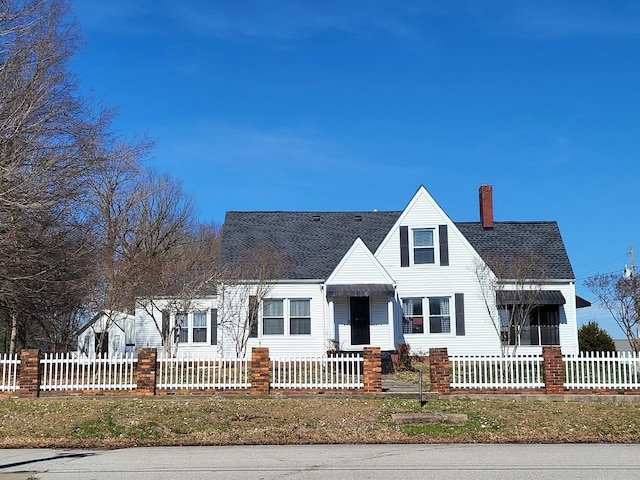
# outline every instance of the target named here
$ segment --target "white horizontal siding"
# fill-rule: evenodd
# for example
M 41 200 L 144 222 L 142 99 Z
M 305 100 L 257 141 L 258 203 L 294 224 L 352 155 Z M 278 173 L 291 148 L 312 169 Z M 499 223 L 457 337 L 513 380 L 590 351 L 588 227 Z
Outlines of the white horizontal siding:
M 161 333 L 162 325 L 162 309 L 166 307 L 169 302 L 164 300 L 156 300 L 155 303 L 154 318 L 142 308 L 136 308 L 136 348 L 152 348 L 163 349 Z M 190 303 L 189 312 L 200 311 L 207 312 L 207 321 L 208 333 L 207 342 L 199 343 L 195 343 L 187 342 L 178 344 L 177 348 L 174 347 L 174 351 L 196 354 L 214 354 L 218 352 L 217 346 L 210 344 L 211 333 L 213 328 L 219 328 L 211 324 L 211 309 L 218 309 L 218 301 L 216 297 L 203 298 L 195 299 Z M 170 323 L 170 328 L 173 328 L 175 320 L 175 312 L 171 312 Z
M 347 253 L 338 266 L 327 281 L 327 284 L 386 284 L 391 283 L 391 279 L 362 241 L 358 239 Z
M 250 338 L 247 344 L 247 353 L 254 347 L 264 347 L 269 348 L 271 354 L 276 355 L 299 354 L 320 355 L 326 353 L 328 347 L 327 345 L 325 316 L 327 308 L 324 299 L 324 294 L 320 284 L 298 283 L 280 283 L 273 285 L 266 298 L 289 299 L 310 299 L 311 319 L 311 335 L 290 335 L 289 330 L 288 320 L 285 316 L 284 335 L 264 335 L 262 331 L 262 322 L 260 317 L 258 332 L 258 338 Z M 232 339 L 224 330 L 219 333 L 223 337 L 221 347 L 225 354 L 235 352 L 235 347 Z M 224 314 L 219 311 L 219 315 Z
M 394 320 L 388 318 L 388 303 L 389 299 L 385 297 L 372 297 L 370 304 L 370 314 L 371 318 L 370 335 L 370 345 L 386 350 L 390 349 L 393 344 L 393 339 L 391 337 L 392 332 L 390 324 Z
M 136 348 L 162 348 L 162 341 L 161 336 L 156 327 L 153 318 L 145 312 L 137 311 L 136 316 Z M 160 329 L 162 327 L 161 323 L 162 321 L 161 312 L 158 312 L 158 319 Z
M 451 354 L 500 354 L 500 346 L 497 334 L 486 311 L 475 270 L 479 258 L 455 225 L 428 195 L 420 195 L 410 204 L 399 224 L 395 227 L 376 253 L 376 257 L 397 284 L 398 304 L 395 309 L 396 335 L 396 343 L 407 342 L 415 353 L 426 353 L 431 348 L 448 347 Z M 430 297 L 449 297 L 451 312 L 451 334 L 402 334 L 402 312 L 400 303 L 402 298 L 427 298 Z M 400 252 L 399 229 L 400 225 L 409 227 L 409 237 L 414 228 L 430 228 L 434 229 L 435 264 L 413 265 L 413 252 L 410 251 L 411 262 L 409 267 L 400 267 Z M 449 266 L 439 266 L 438 225 L 448 225 L 448 240 Z M 463 293 L 465 304 L 465 336 L 456 336 L 455 293 Z M 428 330 L 428 318 L 425 310 L 425 329 Z

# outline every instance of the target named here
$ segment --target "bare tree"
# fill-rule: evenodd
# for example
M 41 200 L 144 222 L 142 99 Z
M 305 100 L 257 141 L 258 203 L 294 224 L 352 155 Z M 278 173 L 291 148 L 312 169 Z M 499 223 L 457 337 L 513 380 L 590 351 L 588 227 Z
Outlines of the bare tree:
M 89 184 L 90 190 L 87 204 L 89 221 L 93 229 L 95 241 L 95 262 L 93 266 L 92 290 L 86 299 L 86 311 L 92 314 L 103 311 L 105 324 L 98 334 L 97 346 L 100 351 L 108 333 L 120 313 L 133 313 L 137 281 L 134 248 L 130 243 L 135 231 L 138 236 L 140 229 L 139 206 L 152 189 L 144 183 L 146 179 L 141 162 L 151 146 L 147 143 L 110 142 L 100 148 L 100 154 L 104 160 L 101 167 L 91 179 Z
M 220 240 L 217 228 L 213 225 L 202 225 L 194 232 L 185 232 L 183 242 L 173 246 L 160 256 L 149 255 L 142 264 L 146 274 L 137 291 L 136 305 L 145 311 L 153 322 L 162 340 L 162 344 L 167 355 L 174 356 L 179 348 L 179 335 L 184 317 L 198 304 L 198 300 L 216 294 L 219 277 L 219 246 Z M 176 321 L 171 322 L 172 316 Z M 211 328 L 218 328 L 215 324 Z
M 640 347 L 638 329 L 638 323 L 640 319 L 638 315 L 640 311 L 638 301 L 640 297 L 640 287 L 635 273 L 628 277 L 618 274 L 598 274 L 587 279 L 585 285 L 598 299 L 600 303 L 612 316 L 619 327 L 624 333 L 633 351 L 640 352 Z
M 10 349 L 15 350 L 24 340 L 29 329 L 26 324 L 43 314 L 42 305 L 54 306 L 66 296 L 72 306 L 75 302 L 75 292 L 86 284 L 83 271 L 87 265 L 84 261 L 92 248 L 83 207 L 87 182 L 101 160 L 95 153 L 111 117 L 108 113 L 94 112 L 78 94 L 76 82 L 68 67 L 79 42 L 74 25 L 67 21 L 68 13 L 65 2 L 57 0 L 7 0 L 0 3 L 0 259 L 0 314 L 11 323 Z
M 492 324 L 500 341 L 502 355 L 515 355 L 520 342 L 522 332 L 535 308 L 539 306 L 541 287 L 541 279 L 545 278 L 545 271 L 544 262 L 541 256 L 533 254 L 524 254 L 515 256 L 495 255 L 482 261 L 478 260 L 475 264 L 475 274 L 480 286 L 481 296 Z
M 260 307 L 286 268 L 286 263 L 272 247 L 263 246 L 247 252 L 242 262 L 236 265 L 228 266 L 221 279 L 220 298 L 222 314 L 221 325 L 225 338 L 234 342 L 235 352 L 238 357 L 245 357 L 249 339 L 258 336 L 257 332 Z
M 175 354 L 180 326 L 179 322 L 170 327 L 169 316 L 190 311 L 193 300 L 209 293 L 215 288 L 219 248 L 218 232 L 214 225 L 198 224 L 193 199 L 183 191 L 181 183 L 168 176 L 139 168 L 138 158 L 143 149 L 128 149 L 115 156 L 115 168 L 107 170 L 94 186 L 95 202 L 94 215 L 99 219 L 95 223 L 102 226 L 99 269 L 100 275 L 93 301 L 95 310 L 108 310 L 133 313 L 136 307 L 144 309 L 153 321 L 168 354 Z M 102 335 L 107 334 L 113 323 L 108 316 Z

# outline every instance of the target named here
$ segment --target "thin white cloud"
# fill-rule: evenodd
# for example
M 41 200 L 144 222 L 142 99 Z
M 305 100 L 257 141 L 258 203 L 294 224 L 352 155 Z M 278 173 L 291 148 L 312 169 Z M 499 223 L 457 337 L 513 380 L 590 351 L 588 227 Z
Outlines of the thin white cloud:
M 639 2 L 622 0 L 614 2 L 602 0 L 586 0 L 578 2 L 560 2 L 556 0 L 493 0 L 482 2 L 463 0 L 456 2 L 460 19 L 478 27 L 504 34 L 520 36 L 561 37 L 608 34 L 628 36 L 637 36 L 640 32 L 640 6 Z
M 347 2 L 304 2 L 264 2 L 255 0 L 241 3 L 183 3 L 176 7 L 174 12 L 184 25 L 205 36 L 224 37 L 236 37 L 240 36 L 281 40 L 293 40 L 313 36 L 326 31 L 338 31 L 363 34 L 374 31 L 403 36 L 412 34 L 415 30 L 415 9 L 405 2 L 390 2 L 386 1 L 370 2 L 359 0 Z
M 573 2 L 553 2 L 548 1 L 523 1 L 512 4 L 512 9 L 508 12 L 507 20 L 512 21 L 514 26 L 529 32 L 543 35 L 564 37 L 597 34 L 632 35 L 637 36 L 640 32 L 640 10 L 638 2 L 615 2 L 595 1 Z
M 173 138 L 180 139 L 170 144 L 159 144 L 158 148 L 165 149 L 173 153 L 188 158 L 190 162 L 206 164 L 214 161 L 219 168 L 239 169 L 247 169 L 254 173 L 263 169 L 287 171 L 291 175 L 321 171 L 339 167 L 343 169 L 357 168 L 360 163 L 342 149 L 339 143 L 315 131 L 298 129 L 269 129 L 263 130 L 246 127 L 237 127 L 210 124 L 201 126 L 191 125 L 189 130 L 175 136 L 175 128 Z
M 382 34 L 413 39 L 435 35 L 432 30 L 442 24 L 492 31 L 497 34 L 522 36 L 567 37 L 591 34 L 638 35 L 640 31 L 640 2 L 624 1 L 585 0 L 580 2 L 560 2 L 554 0 L 453 0 L 448 2 L 404 0 L 298 1 L 277 1 L 265 2 L 261 0 L 229 1 L 188 0 L 180 2 L 169 0 L 111 0 L 107 2 L 75 1 L 74 10 L 87 28 L 104 30 L 121 35 L 188 35 L 229 39 L 246 38 L 291 41 L 311 37 L 332 31 L 358 35 Z

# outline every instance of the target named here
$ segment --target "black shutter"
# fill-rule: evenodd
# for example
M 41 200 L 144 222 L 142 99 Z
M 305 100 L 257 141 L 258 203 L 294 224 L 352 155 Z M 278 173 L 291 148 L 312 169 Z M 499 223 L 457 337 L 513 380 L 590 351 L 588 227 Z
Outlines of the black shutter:
M 440 266 L 449 266 L 448 241 L 448 234 L 447 225 L 439 225 L 439 234 Z
M 408 230 L 408 226 L 400 226 L 400 237 L 401 263 L 401 267 L 409 267 L 409 253 Z
M 162 335 L 163 341 L 168 337 L 170 325 L 170 316 L 169 311 L 163 309 L 162 314 Z
M 211 309 L 211 345 L 217 345 L 217 309 Z
M 456 336 L 465 336 L 465 325 L 464 302 L 464 293 L 456 293 L 455 296 L 456 323 Z
M 257 296 L 249 296 L 248 325 L 250 329 L 249 338 L 258 338 L 258 312 L 259 304 Z

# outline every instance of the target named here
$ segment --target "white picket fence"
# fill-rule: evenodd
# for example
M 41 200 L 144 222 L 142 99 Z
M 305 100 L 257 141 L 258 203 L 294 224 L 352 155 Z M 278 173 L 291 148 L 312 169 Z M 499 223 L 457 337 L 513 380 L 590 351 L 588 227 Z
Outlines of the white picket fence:
M 635 389 L 640 388 L 640 356 L 633 352 L 583 352 L 577 356 L 563 356 L 565 375 L 564 387 L 570 389 L 596 389 L 600 388 L 611 389 Z
M 474 389 L 489 388 L 506 388 L 519 389 L 544 387 L 544 382 L 542 370 L 542 357 L 537 355 L 523 355 L 512 357 L 496 356 L 464 355 L 462 356 L 450 356 L 451 366 L 451 388 L 470 388 Z
M 16 354 L 0 354 L 0 392 L 16 392 L 19 388 L 17 381 L 18 367 L 20 364 L 20 360 Z
M 40 362 L 42 366 L 42 375 L 40 389 L 44 391 L 109 390 L 132 390 L 136 388 L 136 381 L 135 370 L 137 358 L 131 354 L 111 357 L 106 354 L 94 357 L 78 356 L 75 352 L 66 354 L 44 354 Z
M 363 388 L 364 384 L 363 377 L 363 371 L 364 361 L 361 355 L 345 353 L 334 356 L 286 356 L 271 358 L 271 368 L 272 372 L 271 389 L 352 389 Z
M 208 355 L 204 356 L 181 354 L 176 357 L 158 356 L 158 368 L 156 386 L 160 389 L 242 389 L 250 388 L 250 360 L 245 358 L 227 358 Z

